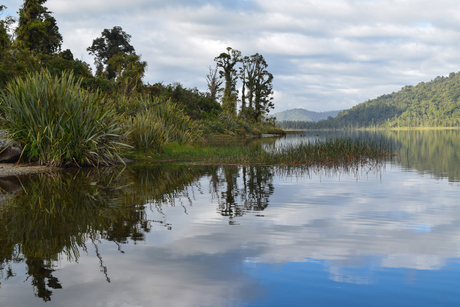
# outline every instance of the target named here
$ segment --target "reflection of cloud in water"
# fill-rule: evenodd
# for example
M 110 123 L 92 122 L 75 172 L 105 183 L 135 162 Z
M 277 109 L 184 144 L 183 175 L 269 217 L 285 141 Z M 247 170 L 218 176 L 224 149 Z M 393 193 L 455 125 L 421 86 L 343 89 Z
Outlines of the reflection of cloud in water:
M 379 284 L 373 272 L 388 268 L 408 268 L 420 270 L 440 270 L 450 258 L 460 258 L 460 209 L 457 201 L 460 197 L 460 190 L 444 181 L 433 184 L 433 179 L 418 176 L 413 173 L 401 173 L 399 169 L 388 166 L 384 174 L 370 173 L 365 177 L 356 178 L 355 174 L 329 175 L 313 175 L 296 178 L 273 176 L 274 190 L 263 212 L 247 210 L 241 215 L 223 216 L 218 209 L 224 200 L 224 194 L 207 192 L 210 177 L 202 177 L 198 186 L 188 188 L 191 198 L 183 197 L 184 210 L 177 198 L 175 207 L 164 205 L 160 211 L 154 210 L 148 212 L 149 220 L 163 221 L 172 226 L 171 230 L 158 223 L 153 223 L 150 232 L 145 234 L 145 240 L 134 247 L 131 243 L 122 245 L 125 254 L 118 253 L 115 243 L 103 241 L 99 248 L 112 283 L 106 283 L 93 250 L 89 249 L 89 257 L 82 256 L 77 264 L 64 264 L 55 273 L 65 288 L 52 294 L 61 305 L 76 305 L 84 301 L 95 302 L 95 306 L 149 306 L 153 302 L 159 306 L 226 306 L 235 299 L 249 302 L 267 288 L 247 272 L 263 264 L 278 267 L 290 262 L 320 262 L 330 278 L 334 282 L 356 284 Z M 2 285 L 2 291 L 15 291 L 12 285 Z M 227 222 L 232 217 L 240 226 L 232 226 Z M 240 206 L 244 199 L 240 196 L 233 199 Z M 242 187 L 241 171 L 235 181 Z M 227 190 L 224 182 L 220 187 L 223 192 Z M 32 297 L 30 305 L 37 299 Z
M 104 283 L 99 270 L 82 270 L 81 266 L 91 266 L 93 261 L 90 257 L 83 257 L 78 265 L 74 265 L 66 268 L 62 281 L 69 293 L 85 293 L 85 297 L 71 296 L 66 299 L 69 306 L 79 306 L 78 301 L 87 301 L 96 302 L 95 306 L 153 306 L 185 306 L 228 306 L 233 299 L 250 300 L 256 295 L 263 291 L 255 280 L 251 280 L 242 270 L 234 270 L 241 265 L 241 256 L 230 252 L 216 257 L 204 254 L 190 255 L 181 255 L 171 254 L 168 246 L 158 247 L 144 246 L 134 254 L 127 251 L 128 262 L 122 255 L 108 256 L 104 258 L 105 263 L 109 269 L 109 274 L 112 280 L 110 284 Z M 101 254 L 109 255 L 112 247 L 105 244 Z
M 363 276 L 353 275 L 357 273 L 358 272 L 351 272 L 353 271 L 342 267 L 330 267 L 329 270 L 330 276 L 329 278 L 334 281 L 338 282 L 342 282 L 363 285 L 368 285 L 376 283 L 372 280 L 372 278 L 367 276 Z
M 257 262 L 271 263 L 302 262 L 306 258 L 329 260 L 342 260 L 353 259 L 360 255 L 379 255 L 379 267 L 400 267 L 420 269 L 439 269 L 447 259 L 459 257 L 460 228 L 459 209 L 455 200 L 459 198 L 459 191 L 440 181 L 438 185 L 433 185 L 433 179 L 416 177 L 409 173 L 400 173 L 398 169 L 386 170 L 382 180 L 378 174 L 357 182 L 353 176 L 331 177 L 319 177 L 304 178 L 298 181 L 279 179 L 275 182 L 275 192 L 270 199 L 270 204 L 263 212 L 264 218 L 256 217 L 249 213 L 237 219 L 241 226 L 231 228 L 215 219 L 211 219 L 207 210 L 200 212 L 200 206 L 194 206 L 194 219 L 202 217 L 202 221 L 194 224 L 192 228 L 184 227 L 183 232 L 176 232 L 177 238 L 174 250 L 180 254 L 209 254 L 224 253 L 229 250 L 251 246 L 263 247 L 255 258 Z M 187 237 L 187 241 L 179 240 L 183 236 Z M 215 236 L 208 232 L 213 231 Z

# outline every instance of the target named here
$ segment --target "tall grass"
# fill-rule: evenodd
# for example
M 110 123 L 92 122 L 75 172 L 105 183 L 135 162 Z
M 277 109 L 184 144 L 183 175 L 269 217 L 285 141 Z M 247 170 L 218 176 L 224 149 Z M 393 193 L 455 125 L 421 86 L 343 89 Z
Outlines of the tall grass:
M 383 161 L 385 158 L 393 156 L 395 150 L 390 143 L 380 140 L 368 140 L 341 138 L 331 138 L 323 140 L 317 140 L 313 142 L 265 149 L 258 147 L 245 147 L 245 146 L 230 148 L 230 147 L 214 149 L 210 155 L 203 154 L 202 164 L 249 164 L 272 165 L 310 166 L 314 165 L 319 166 L 347 166 L 366 163 Z M 170 152 L 169 156 L 174 156 Z
M 119 152 L 128 146 L 119 141 L 122 137 L 121 116 L 116 114 L 114 108 L 110 105 L 104 104 L 104 97 L 99 93 L 89 93 L 80 88 L 81 80 L 76 80 L 72 73 L 64 73 L 61 78 L 53 76 L 46 70 L 27 75 L 24 79 L 17 78 L 10 82 L 1 93 L 1 100 L 0 111 L 3 117 L 4 127 L 8 130 L 10 137 L 22 144 L 23 148 L 23 158 L 32 161 L 37 161 L 41 164 L 54 166 L 73 165 L 109 165 L 121 160 Z
M 180 108 L 169 100 L 161 103 L 158 99 L 153 99 L 153 101 L 149 100 L 145 101 L 143 107 L 133 115 L 127 118 L 125 128 L 129 133 L 131 142 L 134 147 L 139 150 L 154 150 L 159 151 L 167 144 L 173 143 L 184 144 L 190 144 L 202 138 L 202 132 L 201 125 L 194 121 Z

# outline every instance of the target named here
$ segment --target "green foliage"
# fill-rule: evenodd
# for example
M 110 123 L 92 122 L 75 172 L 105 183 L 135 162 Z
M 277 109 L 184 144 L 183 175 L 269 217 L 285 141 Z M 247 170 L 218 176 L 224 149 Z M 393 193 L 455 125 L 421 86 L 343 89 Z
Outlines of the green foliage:
M 245 116 L 249 116 L 256 121 L 261 121 L 264 115 L 274 108 L 273 99 L 273 86 L 272 88 L 273 75 L 266 70 L 268 65 L 262 55 L 257 53 L 249 57 L 244 57 L 242 61 L 242 67 L 240 67 L 240 77 L 243 82 L 242 93 L 242 108 L 241 113 Z M 246 99 L 248 99 L 247 105 L 246 103 Z
M 399 92 L 381 96 L 377 98 L 357 105 L 350 109 L 340 112 L 336 118 L 309 124 L 309 128 L 349 128 L 374 127 L 454 127 L 460 125 L 460 73 L 452 73 L 447 77 L 438 77 L 428 83 L 422 82 L 415 86 L 405 86 Z
M 157 99 L 144 101 L 132 101 L 130 105 L 139 105 L 142 107 L 136 111 L 134 115 L 128 117 L 125 127 L 130 133 L 130 138 L 133 145 L 139 150 L 147 150 L 152 149 L 158 151 L 162 149 L 164 145 L 169 143 L 190 144 L 202 138 L 201 126 L 195 121 L 194 121 L 180 108 L 176 104 L 169 101 L 163 102 Z
M 341 166 L 354 166 L 379 163 L 385 159 L 394 155 L 395 149 L 392 143 L 383 138 L 377 139 L 362 139 L 338 137 L 336 138 L 331 138 L 281 147 L 265 146 L 256 143 L 250 144 L 238 144 L 226 141 L 223 145 L 217 146 L 184 147 L 167 147 L 168 150 L 160 158 L 173 159 L 179 155 L 182 160 L 191 159 L 206 164 L 238 164 L 253 165 L 257 164 L 268 165 L 297 166 L 324 166 L 328 167 Z
M 274 134 L 284 134 L 284 132 L 280 129 L 275 126 L 274 122 L 268 121 L 256 122 L 249 118 L 245 118 L 233 116 L 227 113 L 221 113 L 218 117 L 213 119 L 204 121 L 203 129 L 206 134 L 213 134 L 217 133 L 224 134 L 237 134 L 242 136 L 249 135 Z
M 119 53 L 111 57 L 108 62 L 108 65 L 116 70 L 116 80 L 117 86 L 123 95 L 129 95 L 137 88 L 142 86 L 142 78 L 144 77 L 146 68 L 147 66 L 147 62 L 141 60 L 141 56 L 134 54 L 127 54 L 123 52 L 119 52 Z
M 27 64 L 24 60 L 25 53 L 31 53 L 26 51 L 19 52 L 18 48 L 14 44 L 14 42 L 11 35 L 9 34 L 16 20 L 10 16 L 7 16 L 0 21 L 0 88 L 6 85 L 9 80 L 24 73 Z M 5 8 L 6 10 L 6 6 L 0 4 L 0 15 Z
M 227 162 L 238 163 L 258 164 L 271 165 L 298 165 L 309 166 L 313 165 L 324 166 L 349 166 L 369 163 L 370 161 L 377 163 L 386 157 L 393 155 L 393 149 L 390 144 L 382 140 L 378 141 L 358 140 L 339 138 L 329 138 L 329 139 L 307 143 L 302 143 L 284 147 L 272 148 L 268 150 L 264 150 L 251 147 L 246 147 L 234 156 L 225 157 Z
M 55 18 L 51 16 L 51 12 L 43 5 L 47 0 L 25 0 L 23 6 L 19 11 L 19 23 L 16 29 L 17 39 L 23 46 L 31 51 L 35 55 L 40 53 L 43 54 L 51 54 L 59 50 L 62 43 L 62 37 L 59 31 Z
M 222 102 L 222 107 L 224 112 L 234 115 L 236 115 L 237 89 L 236 91 L 237 71 L 234 66 L 241 61 L 241 52 L 228 46 L 227 51 L 222 53 L 214 59 L 216 65 L 222 69 L 219 73 L 222 79 L 223 77 L 225 81 L 225 85 L 224 92 Z
M 54 75 L 61 76 L 66 71 L 71 71 L 76 78 L 81 78 L 85 79 L 92 78 L 91 69 L 89 65 L 85 62 L 78 60 L 79 59 L 74 60 L 72 52 L 68 48 L 66 50 L 58 54 L 54 54 L 50 55 L 42 54 L 37 55 L 37 58 L 40 60 L 42 67 L 46 67 L 49 72 Z
M 130 43 L 131 35 L 130 35 L 123 31 L 121 27 L 116 26 L 111 29 L 104 29 L 101 34 L 101 37 L 94 39 L 92 45 L 86 49 L 90 54 L 95 56 L 95 64 L 97 69 L 96 76 L 102 76 L 104 72 L 104 65 L 106 65 L 105 70 L 107 80 L 108 79 L 114 79 L 117 75 L 117 66 L 113 63 L 109 63 L 109 60 L 120 53 L 129 54 L 135 54 L 134 48 Z
M 185 114 L 196 120 L 201 119 L 212 119 L 222 112 L 222 108 L 218 102 L 209 95 L 201 92 L 196 88 L 191 89 L 185 88 L 179 83 L 171 84 L 166 86 L 160 83 L 155 84 L 147 87 L 145 92 L 152 96 L 164 101 L 169 99 L 179 107 L 184 110 Z
M 126 129 L 130 131 L 130 140 L 134 147 L 138 150 L 145 151 L 153 149 L 153 150 L 158 151 L 165 145 L 166 141 L 166 135 L 162 121 L 158 119 L 156 112 L 152 109 L 148 110 L 140 113 L 127 122 Z
M 120 143 L 121 133 L 120 116 L 116 115 L 113 106 L 103 104 L 103 96 L 98 92 L 90 94 L 80 88 L 80 81 L 76 81 L 72 73 L 65 73 L 60 77 L 53 77 L 47 70 L 43 70 L 39 73 L 31 73 L 24 79 L 17 78 L 10 82 L 2 92 L 0 109 L 4 118 L 4 124 L 12 138 L 20 142 L 24 147 L 24 155 L 26 159 L 31 161 L 38 160 L 41 164 L 54 165 L 109 165 L 121 160 L 119 153 L 126 145 Z

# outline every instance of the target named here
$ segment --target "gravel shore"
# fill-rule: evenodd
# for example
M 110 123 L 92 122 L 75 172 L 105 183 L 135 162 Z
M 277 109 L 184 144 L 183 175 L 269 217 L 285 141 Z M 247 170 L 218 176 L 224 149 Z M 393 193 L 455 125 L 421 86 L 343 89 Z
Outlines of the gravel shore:
M 37 173 L 41 173 L 51 171 L 55 170 L 54 169 L 54 168 L 46 166 L 34 165 L 26 164 L 4 163 L 0 163 L 0 177 L 16 176 Z

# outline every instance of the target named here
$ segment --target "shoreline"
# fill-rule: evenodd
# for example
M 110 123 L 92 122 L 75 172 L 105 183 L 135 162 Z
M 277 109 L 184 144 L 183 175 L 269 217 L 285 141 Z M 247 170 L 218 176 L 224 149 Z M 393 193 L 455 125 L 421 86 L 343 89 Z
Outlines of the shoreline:
M 42 173 L 52 171 L 58 169 L 52 167 L 40 165 L 25 164 L 7 163 L 0 163 L 0 178 L 14 176 L 18 176 L 38 173 Z

